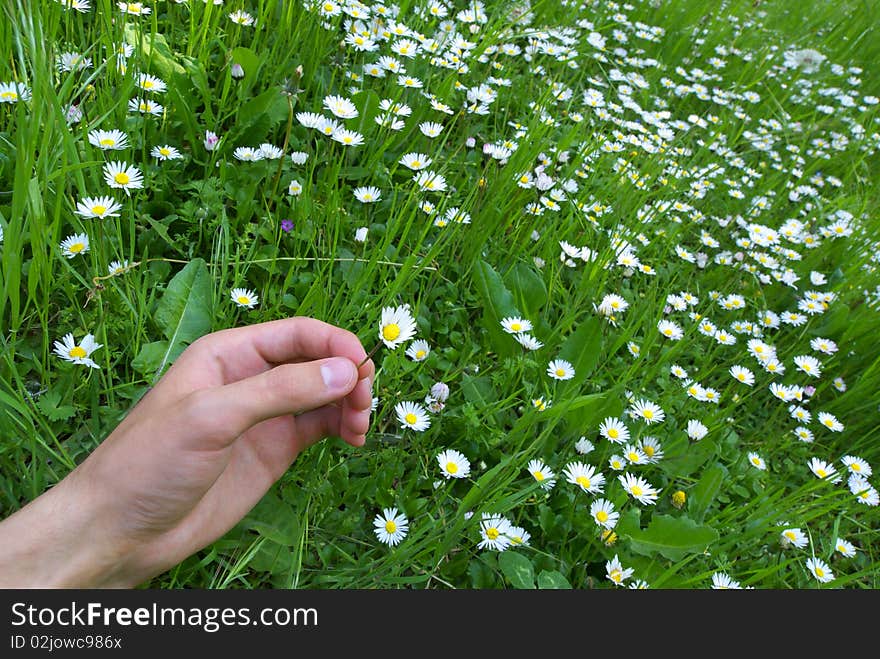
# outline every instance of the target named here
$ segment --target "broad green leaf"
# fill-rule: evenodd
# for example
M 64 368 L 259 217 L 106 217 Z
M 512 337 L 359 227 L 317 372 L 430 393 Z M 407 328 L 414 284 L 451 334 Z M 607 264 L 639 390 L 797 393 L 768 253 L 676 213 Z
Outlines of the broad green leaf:
M 539 589 L 571 589 L 572 587 L 566 578 L 560 572 L 552 570 L 543 570 L 538 574 L 537 581 L 537 585 Z
M 188 344 L 211 330 L 212 318 L 212 289 L 211 278 L 204 260 L 198 257 L 189 263 L 173 277 L 157 307 L 155 319 L 168 341 L 156 370 L 157 377 L 165 366 L 175 359 Z
M 580 323 L 576 330 L 564 341 L 559 350 L 559 358 L 569 361 L 574 368 L 575 374 L 573 378 L 565 383 L 571 388 L 584 382 L 595 368 L 601 356 L 602 334 L 602 328 L 598 317 L 590 316 Z
M 675 435 L 663 444 L 665 456 L 658 466 L 671 476 L 686 476 L 693 473 L 716 453 L 716 446 L 709 438 L 696 442 L 690 442 L 683 432 Z
M 474 265 L 474 280 L 478 294 L 483 304 L 483 322 L 493 347 L 500 356 L 512 356 L 519 347 L 514 338 L 503 330 L 500 323 L 504 317 L 521 315 L 514 303 L 511 293 L 505 286 L 501 278 L 491 265 L 481 260 Z
M 728 474 L 727 469 L 719 462 L 704 471 L 699 481 L 689 492 L 688 511 L 697 522 L 702 522 L 709 507 L 720 490 L 722 485 Z
M 356 119 L 351 121 L 351 123 L 357 122 L 356 124 L 358 132 L 364 133 L 369 129 L 376 127 L 374 119 L 380 112 L 379 106 L 381 99 L 375 91 L 369 90 L 365 90 L 354 94 L 351 100 L 358 111 L 359 115 Z
M 164 79 L 170 79 L 174 73 L 185 73 L 184 67 L 176 61 L 175 55 L 162 34 L 139 30 L 134 24 L 128 23 L 125 26 L 124 38 L 127 43 L 136 47 L 141 46 L 143 50 L 142 61 L 149 62 L 159 76 Z
M 526 557 L 521 554 L 511 550 L 502 552 L 498 558 L 499 568 L 514 588 L 521 589 L 535 589 L 533 565 Z
M 712 527 L 705 525 L 699 525 L 693 520 L 687 517 L 674 517 L 667 515 L 655 514 L 646 529 L 634 529 L 628 526 L 622 528 L 618 524 L 618 533 L 621 537 L 628 536 L 630 548 L 636 553 L 647 556 L 659 554 L 673 561 L 681 560 L 686 554 L 702 552 L 719 537 L 718 532 Z
M 154 373 L 159 367 L 162 362 L 164 356 L 168 351 L 168 341 L 163 340 L 144 344 L 132 362 L 132 367 L 138 372 L 144 374 Z
M 231 53 L 231 62 L 239 64 L 242 68 L 244 75 L 243 80 L 250 81 L 255 80 L 260 67 L 260 59 L 252 49 L 244 47 L 235 47 Z
M 464 374 L 462 378 L 461 389 L 463 396 L 469 402 L 473 403 L 482 409 L 489 405 L 496 402 L 497 398 L 489 378 L 485 376 L 472 376 L 468 374 Z
M 546 304 L 548 297 L 547 289 L 543 279 L 536 271 L 534 267 L 523 263 L 519 263 L 505 275 L 504 280 L 514 298 L 516 303 L 530 319 L 539 317 L 542 307 Z

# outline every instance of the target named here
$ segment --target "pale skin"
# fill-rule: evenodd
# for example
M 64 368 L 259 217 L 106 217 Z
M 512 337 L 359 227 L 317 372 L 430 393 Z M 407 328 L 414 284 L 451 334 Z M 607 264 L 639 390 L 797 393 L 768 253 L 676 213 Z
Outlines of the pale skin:
M 340 437 L 352 446 L 362 446 L 369 426 L 374 366 L 355 334 L 315 319 L 296 317 L 212 333 L 193 343 L 92 454 L 58 484 L 0 523 L 0 588 L 125 588 L 139 585 L 169 569 L 223 535 L 242 519 L 307 447 L 328 436 Z

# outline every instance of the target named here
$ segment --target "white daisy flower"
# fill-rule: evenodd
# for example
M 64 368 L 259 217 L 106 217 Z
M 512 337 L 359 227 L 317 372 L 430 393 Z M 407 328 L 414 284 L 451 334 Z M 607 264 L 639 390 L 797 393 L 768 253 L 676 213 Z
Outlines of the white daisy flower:
M 379 328 L 379 338 L 388 348 L 393 349 L 412 338 L 416 332 L 416 323 L 407 304 L 395 307 L 384 307 L 381 312 Z
M 400 543 L 406 536 L 408 532 L 408 521 L 405 515 L 397 510 L 397 508 L 384 508 L 381 515 L 377 514 L 374 520 L 374 531 L 379 541 L 390 546 L 394 546 Z
M 99 197 L 86 197 L 77 203 L 76 214 L 87 218 L 95 218 L 118 217 L 123 206 L 107 195 Z
M 408 401 L 401 401 L 395 405 L 395 411 L 402 428 L 407 428 L 421 432 L 430 427 L 430 418 L 426 409 L 419 403 Z
M 76 343 L 72 334 L 68 333 L 59 341 L 55 340 L 53 352 L 63 359 L 74 363 L 88 366 L 92 368 L 101 368 L 90 357 L 93 352 L 103 346 L 95 341 L 93 334 L 87 334 L 79 344 Z
M 448 449 L 437 455 L 437 460 L 439 464 L 441 471 L 445 478 L 464 478 L 468 476 L 471 468 L 470 463 L 466 457 L 461 453 L 453 449 Z
M 251 309 L 256 306 L 259 300 L 258 295 L 252 290 L 241 288 L 233 288 L 230 294 L 233 302 L 240 307 L 244 307 Z

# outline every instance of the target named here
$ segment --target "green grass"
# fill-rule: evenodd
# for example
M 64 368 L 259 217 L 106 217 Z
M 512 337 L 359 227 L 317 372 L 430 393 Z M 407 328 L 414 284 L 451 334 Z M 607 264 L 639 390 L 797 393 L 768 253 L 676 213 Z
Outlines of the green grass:
M 472 46 L 398 58 L 423 89 L 363 74 L 399 37 L 379 41 L 376 53 L 342 45 L 347 15 L 322 19 L 303 2 L 149 3 L 150 15 L 125 17 L 111 0 L 94 0 L 87 14 L 68 10 L 54 0 L 6 2 L 0 32 L 0 82 L 22 82 L 32 98 L 0 105 L 0 341 L 0 510 L 7 515 L 57 482 L 100 443 L 168 365 L 155 348 L 163 336 L 154 313 L 174 275 L 195 258 L 206 262 L 212 299 L 202 322 L 213 330 L 295 315 L 315 316 L 354 331 L 372 349 L 381 307 L 409 304 L 432 351 L 422 363 L 383 348 L 376 354 L 378 403 L 366 447 L 355 450 L 332 438 L 308 450 L 235 530 L 147 585 L 160 588 L 390 588 L 611 587 L 605 563 L 614 557 L 652 588 L 707 588 L 718 571 L 754 588 L 877 588 L 879 507 L 860 504 L 848 488 L 843 455 L 855 455 L 880 469 L 877 392 L 880 388 L 877 145 L 879 92 L 878 2 L 816 0 L 807 10 L 788 2 L 563 3 L 533 0 L 529 25 L 509 20 L 512 3 L 485 1 L 486 20 L 472 33 L 451 3 L 448 21 Z M 662 460 L 626 468 L 658 489 L 656 504 L 643 506 L 625 493 L 608 461 L 624 450 L 598 434 L 607 416 L 622 419 L 636 442 L 653 435 L 664 449 Z M 764 329 L 762 339 L 775 347 L 785 375 L 769 374 L 745 347 L 765 311 L 792 312 L 811 290 L 827 294 L 831 302 L 803 324 Z M 361 116 L 343 122 L 366 138 L 364 146 L 346 147 L 302 125 L 296 113 L 319 112 L 329 93 L 352 99 Z M 452 393 L 425 433 L 400 429 L 394 404 L 423 400 L 435 382 L 447 382 Z M 529 543 L 500 552 L 478 548 L 483 513 L 501 514 L 530 534 Z M 96 335 L 98 369 L 84 369 L 53 354 L 53 342 L 67 333 Z M 449 185 L 445 192 L 422 192 L 399 160 L 406 152 L 425 152 Z M 376 541 L 373 516 L 393 505 L 410 519 L 409 535 L 393 549 Z M 543 162 L 558 191 L 570 180 L 565 196 L 538 216 L 526 210 L 548 194 L 516 183 Z M 128 195 L 105 184 L 102 166 L 119 159 L 142 169 L 145 187 Z M 138 72 L 160 77 L 168 90 L 144 96 L 165 107 L 157 117 L 129 111 Z M 446 34 L 423 2 L 402 1 L 398 21 L 428 38 Z M 592 464 L 607 478 L 603 494 L 594 496 L 565 481 L 562 470 L 574 460 Z M 770 382 L 816 388 L 800 402 L 813 419 L 801 424 L 769 390 Z M 108 194 L 123 204 L 118 218 L 87 219 L 74 214 L 78 200 Z M 435 456 L 448 447 L 461 451 L 473 466 L 469 479 L 443 479 Z M 500 327 L 502 317 L 527 317 L 543 347 L 527 351 Z M 590 503 L 602 496 L 621 514 L 613 537 L 603 536 L 590 515 Z M 801 238 L 746 245 L 750 223 L 779 232 L 797 219 Z M 721 397 L 717 404 L 695 400 L 669 371 L 674 363 Z M 93 129 L 121 129 L 130 143 L 121 151 L 99 151 L 87 139 Z M 375 124 L 381 99 L 410 106 L 400 131 Z M 285 150 L 281 160 L 238 161 L 232 150 L 266 143 Z M 813 48 L 825 58 L 814 72 L 784 65 L 784 52 Z M 543 491 L 525 468 L 531 459 L 542 459 L 557 475 L 556 487 Z M 641 398 L 661 406 L 666 420 L 650 425 L 626 413 Z M 811 555 L 829 562 L 836 579 L 820 585 L 804 567 Z M 807 467 L 811 457 L 834 463 L 842 482 L 820 481 Z M 67 259 L 58 244 L 78 232 L 88 234 L 90 250 Z M 60 73 L 56 58 L 72 50 L 92 60 L 86 69 Z M 613 321 L 595 309 L 612 292 L 630 303 Z M 556 382 L 545 371 L 556 357 L 574 364 L 574 379 Z M 252 288 L 260 302 L 252 311 L 231 303 L 232 287 Z M 467 89 L 491 88 L 485 113 L 468 112 Z M 616 264 L 624 240 L 653 275 Z M 810 542 L 804 549 L 781 546 L 780 531 L 800 527 Z M 727 346 L 698 331 L 707 318 L 737 339 Z M 823 375 L 813 379 L 794 365 L 802 354 L 820 358 Z M 362 205 L 351 192 L 367 184 L 381 189 L 381 201 Z M 593 259 L 562 260 L 560 242 L 590 249 Z M 667 309 L 667 297 L 686 291 L 700 301 L 684 310 Z M 180 149 L 182 160 L 158 161 L 149 151 L 164 143 Z M 727 372 L 733 364 L 751 369 L 755 386 L 740 385 Z M 505 160 L 483 154 L 483 144 L 516 144 Z M 669 341 L 656 328 L 664 318 L 680 326 L 683 338 Z M 845 430 L 833 433 L 817 421 L 819 411 L 836 415 Z M 690 419 L 704 423 L 709 434 L 695 442 L 684 433 Z M 234 8 L 249 11 L 257 25 L 237 26 L 227 16 Z M 836 342 L 839 351 L 822 355 L 809 346 L 817 336 Z M 441 122 L 445 130 L 432 140 L 418 130 L 421 121 Z M 838 536 L 859 548 L 851 559 L 834 552 Z M 588 88 L 600 92 L 605 110 L 598 113 L 583 97 Z M 680 257 L 676 247 L 708 256 L 704 267 Z M 457 207 L 471 222 L 433 223 Z M 814 432 L 814 442 L 800 442 L 792 432 L 800 424 Z M 222 137 L 214 152 L 203 147 L 206 129 Z M 725 309 L 717 301 L 740 294 L 744 307 Z M 839 217 L 850 218 L 843 237 L 829 229 Z M 585 456 L 574 449 L 582 436 L 596 447 Z M 800 277 L 791 287 L 777 280 L 787 269 Z M 601 52 L 587 38 L 595 31 L 608 41 Z M 767 461 L 765 472 L 749 464 L 750 451 Z M 436 110 L 421 92 L 429 92 L 451 112 Z M 113 55 L 123 42 L 133 49 L 126 61 Z M 80 121 L 67 122 L 71 103 L 83 113 Z M 310 155 L 300 166 L 288 157 L 296 150 Z M 113 261 L 129 262 L 120 274 L 107 272 Z M 292 179 L 304 187 L 298 197 L 287 194 Z M 242 64 L 244 78 L 231 77 L 230 64 Z M 811 284 L 812 271 L 825 274 L 827 284 Z M 365 243 L 353 239 L 359 227 L 369 228 Z M 687 495 L 682 508 L 671 501 L 677 490 Z

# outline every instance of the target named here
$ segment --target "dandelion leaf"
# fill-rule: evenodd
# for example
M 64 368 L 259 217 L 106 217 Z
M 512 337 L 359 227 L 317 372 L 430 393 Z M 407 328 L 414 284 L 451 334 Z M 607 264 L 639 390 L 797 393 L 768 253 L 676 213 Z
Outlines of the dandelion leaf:
M 718 539 L 719 535 L 715 529 L 706 525 L 700 525 L 688 517 L 674 517 L 669 515 L 655 514 L 646 529 L 639 528 L 632 517 L 625 519 L 626 523 L 618 524 L 618 535 L 629 540 L 629 546 L 635 553 L 646 556 L 658 554 L 672 561 L 679 561 L 687 554 L 701 552 Z
M 503 279 L 514 297 L 517 304 L 529 318 L 537 320 L 540 316 L 541 310 L 548 300 L 548 293 L 546 285 L 543 279 L 532 266 L 523 263 L 519 263 L 508 271 Z
M 533 565 L 525 556 L 514 551 L 505 551 L 499 555 L 498 560 L 499 567 L 504 575 L 513 587 L 519 589 L 535 589 Z
M 537 585 L 539 589 L 571 589 L 572 587 L 566 578 L 560 572 L 553 570 L 542 570 L 537 577 Z
M 476 264 L 474 270 L 474 281 L 478 295 L 483 305 L 483 322 L 494 350 L 501 356 L 512 356 L 519 347 L 513 337 L 506 333 L 501 327 L 500 322 L 504 317 L 521 315 L 515 305 L 512 295 L 495 269 L 485 261 L 480 260 Z
M 212 291 L 211 278 L 204 260 L 198 257 L 189 263 L 173 277 L 157 307 L 154 319 L 167 340 L 145 345 L 134 360 L 133 367 L 144 373 L 155 372 L 156 377 L 178 356 L 189 343 L 211 331 L 212 319 Z
M 718 462 L 704 471 L 700 479 L 690 492 L 688 510 L 692 517 L 698 522 L 702 522 L 709 507 L 719 492 L 728 473 L 726 468 Z

